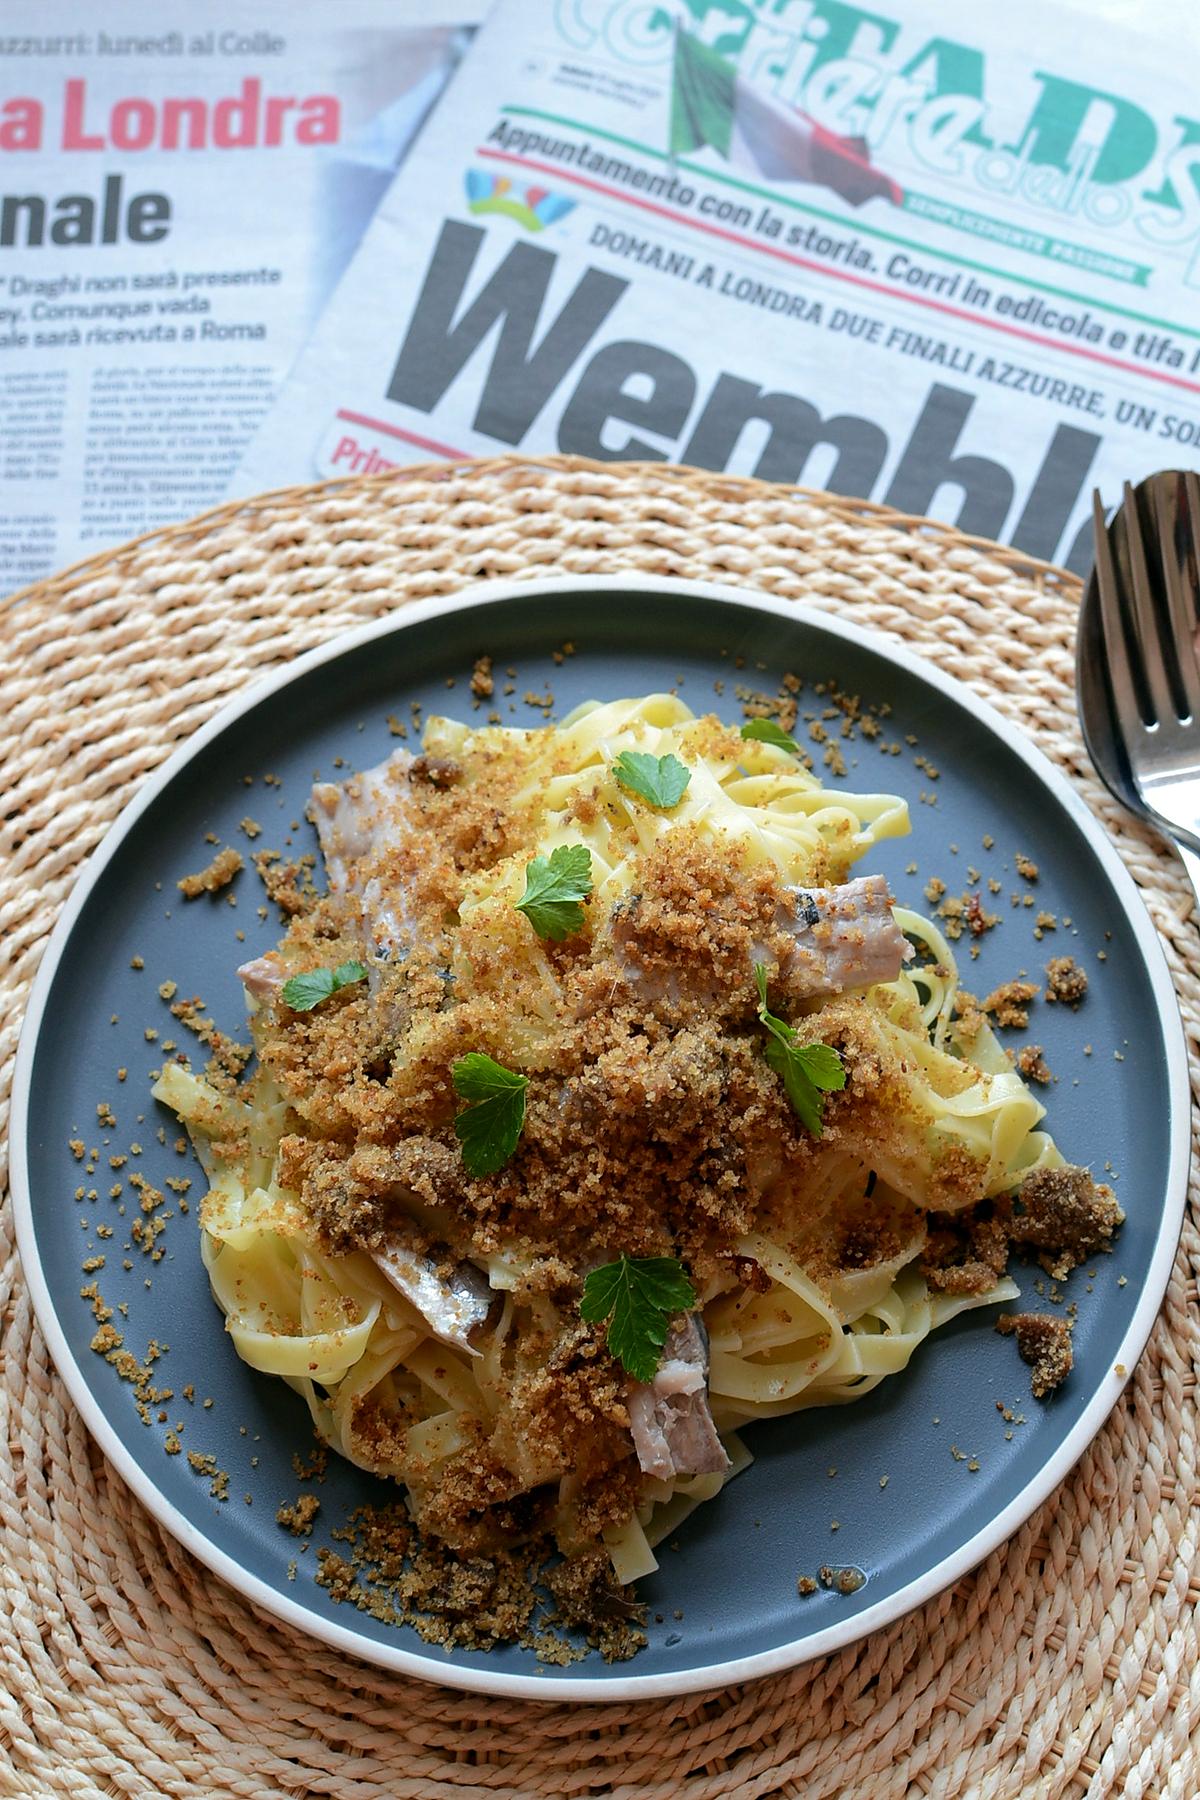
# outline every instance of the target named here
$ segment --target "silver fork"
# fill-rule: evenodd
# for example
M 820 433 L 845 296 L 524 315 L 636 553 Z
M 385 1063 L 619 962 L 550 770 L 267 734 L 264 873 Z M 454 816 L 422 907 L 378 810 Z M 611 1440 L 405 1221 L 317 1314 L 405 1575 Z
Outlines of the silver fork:
M 1200 901 L 1200 494 L 1200 476 L 1173 471 L 1152 477 L 1135 490 L 1126 482 L 1119 516 L 1123 534 L 1107 526 L 1098 491 L 1093 502 L 1096 546 L 1095 581 L 1101 638 L 1113 714 L 1138 810 L 1176 843 Z M 1148 542 L 1146 512 L 1151 515 Z

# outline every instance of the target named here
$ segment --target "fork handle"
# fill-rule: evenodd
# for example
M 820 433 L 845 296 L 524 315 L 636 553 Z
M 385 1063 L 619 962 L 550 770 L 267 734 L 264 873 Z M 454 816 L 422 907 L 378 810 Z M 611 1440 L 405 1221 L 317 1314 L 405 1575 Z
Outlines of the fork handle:
M 1200 924 L 1200 854 L 1178 840 L 1174 840 L 1177 851 L 1182 861 L 1196 898 L 1194 917 Z

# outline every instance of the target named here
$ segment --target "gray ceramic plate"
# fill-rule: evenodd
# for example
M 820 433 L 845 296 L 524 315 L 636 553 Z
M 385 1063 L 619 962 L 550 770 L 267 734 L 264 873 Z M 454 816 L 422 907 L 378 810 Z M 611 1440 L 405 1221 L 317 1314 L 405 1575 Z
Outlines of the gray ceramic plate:
M 1163 957 L 1135 888 L 1087 809 L 1045 759 L 972 696 L 930 668 L 850 626 L 714 586 L 625 578 L 492 585 L 355 632 L 305 657 L 225 709 L 147 784 L 91 860 L 52 939 L 37 980 L 19 1050 L 13 1113 L 14 1196 L 20 1245 L 39 1320 L 59 1369 L 95 1437 L 137 1495 L 178 1539 L 247 1598 L 341 1649 L 423 1677 L 506 1694 L 612 1699 L 696 1690 L 780 1669 L 848 1643 L 935 1594 L 1002 1542 L 1063 1477 L 1104 1421 L 1145 1341 L 1166 1285 L 1186 1192 L 1189 1094 L 1182 1029 Z M 169 1220 L 156 1264 L 129 1244 L 131 1166 L 153 1183 L 196 1170 L 171 1148 L 177 1128 L 147 1095 L 165 1036 L 185 1037 L 156 993 L 163 980 L 205 997 L 213 1019 L 236 1033 L 244 1012 L 235 963 L 276 940 L 277 922 L 260 920 L 258 878 L 247 868 L 228 896 L 183 905 L 174 881 L 212 855 L 206 833 L 235 844 L 247 813 L 264 826 L 259 845 L 312 847 L 302 810 L 314 773 L 370 765 L 395 747 L 386 716 L 467 708 L 471 663 L 483 651 L 518 673 L 504 718 L 540 723 L 522 696 L 551 689 L 560 714 L 586 697 L 613 698 L 675 684 L 692 707 L 738 718 L 735 681 L 773 690 L 788 669 L 892 707 L 885 729 L 901 755 L 860 739 L 847 746 L 851 785 L 899 790 L 910 800 L 914 835 L 873 857 L 903 902 L 919 907 L 931 874 L 965 888 L 970 865 L 1001 880 L 1000 922 L 963 973 L 976 993 L 1067 950 L 1089 971 L 1091 990 L 1080 1012 L 1040 1003 L 1033 1032 L 1058 1080 L 1046 1093 L 1052 1127 L 1068 1159 L 1116 1171 L 1127 1218 L 1115 1253 L 1074 1276 L 1076 1372 L 1047 1405 L 1029 1399 L 1028 1371 L 985 1313 L 968 1315 L 927 1342 L 909 1369 L 851 1408 L 801 1414 L 748 1432 L 755 1464 L 688 1522 L 643 1592 L 651 1613 L 650 1646 L 632 1664 L 543 1670 L 523 1650 L 453 1655 L 331 1600 L 312 1580 L 317 1546 L 353 1505 L 380 1496 L 385 1485 L 332 1460 L 314 1542 L 303 1555 L 274 1515 L 299 1489 L 291 1458 L 313 1448 L 307 1409 L 286 1387 L 243 1366 L 225 1335 L 199 1260 L 195 1214 Z M 130 1387 L 89 1347 L 96 1324 L 80 1291 L 89 1255 L 106 1255 L 99 1288 L 136 1355 L 155 1337 L 169 1346 L 154 1376 L 176 1396 L 142 1423 Z M 869 1577 L 858 1593 L 797 1596 L 797 1576 L 829 1563 L 858 1565 Z M 1031 909 L 1010 905 L 1018 850 L 1040 865 L 1035 902 L 1061 922 L 1037 943 Z M 182 1418 L 183 1444 L 229 1473 L 229 1497 L 221 1502 L 184 1456 L 164 1454 L 164 1432 Z M 92 1177 L 68 1146 L 74 1138 L 103 1152 Z M 116 1172 L 107 1163 L 134 1140 L 142 1153 Z M 1029 1304 L 1045 1307 L 1027 1270 L 1018 1274 Z M 101 1100 L 111 1102 L 118 1126 L 97 1125 Z M 552 652 L 570 639 L 577 653 L 557 663 Z M 940 770 L 936 784 L 913 760 L 919 755 Z

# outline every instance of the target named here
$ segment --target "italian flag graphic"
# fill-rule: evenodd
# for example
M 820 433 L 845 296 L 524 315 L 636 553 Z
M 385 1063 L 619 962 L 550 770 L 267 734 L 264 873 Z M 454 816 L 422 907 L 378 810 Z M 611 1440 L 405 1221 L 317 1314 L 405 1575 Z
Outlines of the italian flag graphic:
M 827 187 L 856 207 L 877 196 L 901 206 L 904 193 L 898 184 L 871 164 L 868 146 L 862 138 L 843 138 L 824 129 L 806 114 L 770 98 L 747 83 L 732 64 L 687 32 L 677 29 L 674 58 L 670 134 L 670 152 L 675 157 L 710 145 L 733 165 L 771 180 L 805 182 Z

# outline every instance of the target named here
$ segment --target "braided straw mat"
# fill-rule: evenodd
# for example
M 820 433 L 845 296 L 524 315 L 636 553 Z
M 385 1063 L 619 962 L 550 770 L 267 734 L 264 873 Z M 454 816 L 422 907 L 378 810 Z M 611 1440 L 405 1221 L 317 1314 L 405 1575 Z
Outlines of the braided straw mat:
M 95 1450 L 54 1372 L 34 1322 L 4 1215 L 0 1461 L 0 1793 L 6 1796 L 335 1796 L 339 1800 L 494 1800 L 494 1796 L 615 1796 L 627 1800 L 756 1800 L 760 1797 L 1195 1796 L 1200 1795 L 1197 1404 L 1199 1221 L 1195 1193 L 1163 1314 L 1114 1416 L 1068 1479 L 1021 1531 L 953 1589 L 861 1644 L 780 1677 L 678 1701 L 582 1707 L 463 1696 L 342 1658 L 254 1611 L 179 1548 L 140 1507 Z M 5 803 L 0 921 L 6 952 L 0 984 L 0 1108 L 6 1119 L 20 1009 L 51 928 L 80 866 L 145 776 L 233 693 L 333 633 L 481 578 L 631 571 L 728 581 L 843 615 L 895 637 L 983 694 L 1067 771 L 1112 833 L 1164 940 L 1192 1046 L 1200 1036 L 1200 941 L 1180 865 L 1107 797 L 1085 761 L 1072 704 L 1075 579 L 959 533 L 865 503 L 668 466 L 504 459 L 282 491 L 153 535 L 34 587 L 7 606 L 0 737 Z

